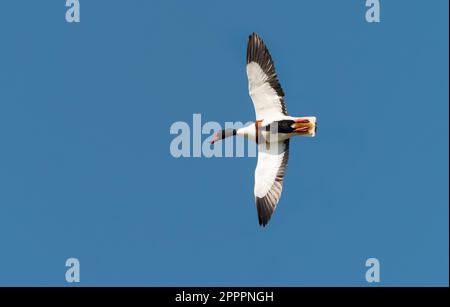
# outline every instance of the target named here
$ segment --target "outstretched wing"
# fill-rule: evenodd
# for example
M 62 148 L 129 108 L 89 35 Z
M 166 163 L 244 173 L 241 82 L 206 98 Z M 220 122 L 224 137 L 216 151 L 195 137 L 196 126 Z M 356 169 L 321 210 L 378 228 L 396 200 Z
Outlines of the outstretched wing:
M 288 160 L 289 140 L 277 143 L 266 143 L 258 145 L 258 159 L 255 174 L 255 184 L 254 191 L 257 210 L 258 214 L 259 224 L 265 226 L 269 221 L 277 205 L 281 195 L 284 175 Z
M 247 49 L 247 68 L 246 66 L 249 86 L 249 93 L 253 102 L 257 119 L 263 119 L 269 121 L 270 119 L 278 117 L 282 115 L 287 115 L 287 112 L 284 100 L 284 93 L 277 78 L 275 67 L 270 54 L 262 39 L 254 32 L 249 38 Z

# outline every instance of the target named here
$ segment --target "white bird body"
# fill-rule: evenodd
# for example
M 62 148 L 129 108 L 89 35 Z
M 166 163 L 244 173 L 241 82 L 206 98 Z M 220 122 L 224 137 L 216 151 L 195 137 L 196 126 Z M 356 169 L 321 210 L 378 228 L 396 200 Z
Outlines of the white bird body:
M 273 62 L 268 50 L 261 38 L 254 32 L 249 38 L 247 50 L 247 72 L 249 93 L 254 105 L 256 119 L 255 123 L 236 130 L 222 130 L 215 135 L 211 143 L 224 138 L 234 135 L 245 137 L 255 141 L 258 145 L 258 159 L 255 174 L 255 181 L 254 192 L 259 222 L 264 227 L 270 219 L 280 199 L 283 181 L 289 153 L 289 139 L 294 136 L 307 136 L 314 137 L 316 130 L 316 118 L 312 116 L 306 117 L 293 117 L 288 115 L 284 100 L 284 93 L 278 81 Z
M 311 123 L 314 128 L 316 124 L 316 118 L 312 116 L 306 117 L 300 117 L 296 118 L 291 116 L 282 116 L 271 121 L 262 120 L 260 123 L 258 143 L 261 143 L 261 140 L 265 140 L 265 142 L 274 143 L 287 140 L 293 136 L 297 135 L 297 133 L 277 133 L 276 131 L 266 130 L 263 128 L 269 126 L 275 122 L 290 120 L 294 121 L 299 120 L 307 120 Z M 244 127 L 237 129 L 236 135 L 244 137 L 256 142 L 256 128 L 255 123 L 251 123 Z M 313 137 L 315 136 L 315 129 L 311 129 L 310 133 L 303 135 Z

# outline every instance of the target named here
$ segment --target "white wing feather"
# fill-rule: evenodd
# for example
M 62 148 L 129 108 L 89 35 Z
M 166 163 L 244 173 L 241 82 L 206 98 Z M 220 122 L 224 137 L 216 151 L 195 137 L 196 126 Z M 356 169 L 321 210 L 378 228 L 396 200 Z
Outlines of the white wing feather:
M 263 226 L 267 224 L 277 205 L 281 196 L 283 180 L 288 159 L 289 140 L 283 142 L 263 144 L 258 145 L 258 160 L 255 172 L 255 184 L 254 191 L 256 204 L 258 212 L 259 223 Z
M 246 69 L 247 73 L 249 93 L 253 102 L 257 120 L 263 120 L 267 123 L 287 115 L 284 99 L 284 93 L 278 80 L 274 64 L 270 54 L 266 46 L 260 37 L 254 32 L 249 38 L 247 49 L 247 65 Z

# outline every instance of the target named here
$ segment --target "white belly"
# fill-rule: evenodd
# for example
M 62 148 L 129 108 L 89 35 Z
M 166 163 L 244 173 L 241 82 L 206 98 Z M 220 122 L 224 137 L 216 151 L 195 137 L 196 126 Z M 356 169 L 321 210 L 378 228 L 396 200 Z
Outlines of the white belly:
M 292 135 L 293 134 L 280 133 L 276 133 L 268 131 L 261 131 L 261 133 L 258 143 L 262 143 L 266 142 L 271 143 L 281 142 L 286 140 L 290 138 Z

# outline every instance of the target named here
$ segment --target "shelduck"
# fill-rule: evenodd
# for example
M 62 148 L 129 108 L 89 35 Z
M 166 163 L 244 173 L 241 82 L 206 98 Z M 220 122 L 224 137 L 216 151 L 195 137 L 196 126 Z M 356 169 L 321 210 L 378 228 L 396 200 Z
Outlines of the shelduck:
M 258 157 L 255 175 L 254 193 L 259 222 L 260 226 L 266 226 L 270 219 L 280 199 L 284 177 L 288 160 L 290 138 L 294 136 L 305 136 L 314 137 L 316 133 L 316 117 L 312 116 L 304 117 L 293 117 L 288 115 L 285 103 L 285 96 L 277 76 L 273 60 L 264 42 L 257 34 L 253 33 L 249 38 L 247 48 L 247 63 L 246 68 L 248 79 L 249 93 L 254 105 L 256 119 L 254 123 L 239 129 L 223 129 L 214 134 L 211 140 L 212 144 L 222 139 L 236 135 L 248 138 L 256 142 L 258 146 Z

